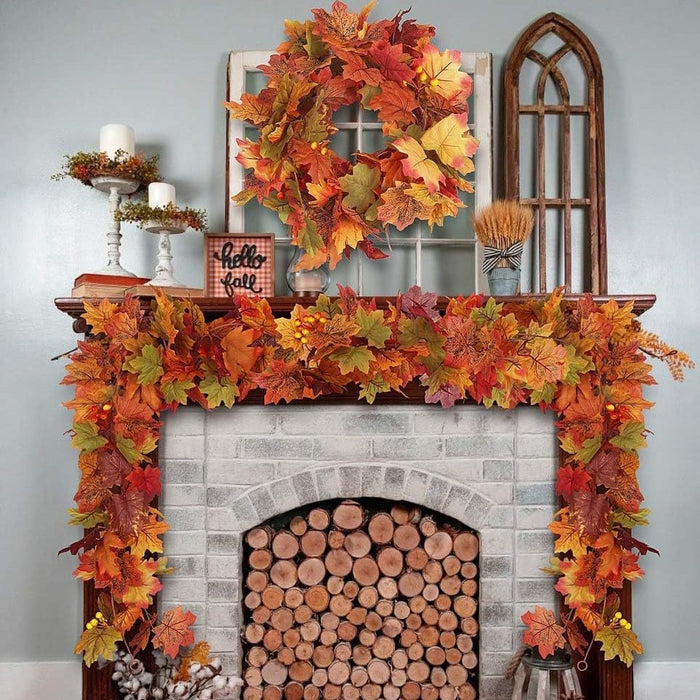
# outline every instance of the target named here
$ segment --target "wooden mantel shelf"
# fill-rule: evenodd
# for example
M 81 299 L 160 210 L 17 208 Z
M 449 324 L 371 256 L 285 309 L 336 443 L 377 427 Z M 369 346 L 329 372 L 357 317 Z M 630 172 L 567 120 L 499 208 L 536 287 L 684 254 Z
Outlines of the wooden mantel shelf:
M 621 305 L 633 302 L 635 314 L 639 315 L 652 308 L 656 300 L 656 296 L 652 294 L 623 294 L 621 295 L 594 295 L 593 300 L 597 303 L 604 303 L 609 300 L 615 300 Z M 225 314 L 232 308 L 231 300 L 225 298 L 203 297 L 193 297 L 193 301 L 201 308 L 207 321 Z M 296 304 L 312 305 L 315 297 L 288 297 L 269 297 L 268 301 L 275 315 L 280 316 L 290 313 Z M 84 311 L 84 298 L 58 298 L 54 300 L 58 309 L 79 321 Z M 497 302 L 510 303 L 519 303 L 544 299 L 548 295 L 542 294 L 523 294 L 515 296 L 496 297 Z M 395 296 L 380 296 L 375 298 L 378 308 L 386 308 L 389 303 L 395 302 Z M 437 306 L 439 310 L 445 310 L 450 297 L 439 296 Z M 152 300 L 153 296 L 136 296 L 146 310 Z M 579 294 L 565 294 L 564 299 L 571 301 L 576 301 L 585 295 Z M 76 325 L 74 330 L 81 333 L 86 329 Z M 110 298 L 113 302 L 118 303 L 121 298 Z

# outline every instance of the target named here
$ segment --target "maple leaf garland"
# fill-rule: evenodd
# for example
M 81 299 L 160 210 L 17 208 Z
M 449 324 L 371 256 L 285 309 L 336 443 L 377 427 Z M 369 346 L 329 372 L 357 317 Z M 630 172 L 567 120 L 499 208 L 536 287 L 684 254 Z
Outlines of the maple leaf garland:
M 392 19 L 369 23 L 368 17 L 373 1 L 358 14 L 349 12 L 345 3 L 335 0 L 330 11 L 313 9 L 314 20 L 303 23 L 286 20 L 284 29 L 289 39 L 280 46 L 267 65 L 260 67 L 269 82 L 258 95 L 243 94 L 238 102 L 226 102 L 232 118 L 244 120 L 260 131 L 257 141 L 239 140 L 238 163 L 252 170 L 246 177 L 243 190 L 232 198 L 240 206 L 253 199 L 276 212 L 288 228 L 293 243 L 306 251 L 301 265 L 314 268 L 328 260 L 333 268 L 342 257 L 357 247 L 371 258 L 385 257 L 368 240 L 384 232 L 390 224 L 401 231 L 418 219 L 426 221 L 431 229 L 464 206 L 456 192 L 474 190 L 463 176 L 474 171 L 473 157 L 479 142 L 469 133 L 467 100 L 472 91 L 472 78 L 460 70 L 461 58 L 458 51 L 440 51 L 430 43 L 435 28 L 403 19 L 404 11 Z M 331 138 L 338 130 L 333 121 L 333 110 L 353 104 L 379 112 L 386 144 L 376 153 L 357 152 L 352 163 L 332 149 Z M 325 210 L 323 227 L 316 219 L 320 207 Z M 313 233 L 309 233 L 309 219 L 317 224 Z
M 545 300 L 499 304 L 480 295 L 450 299 L 444 313 L 437 311 L 437 296 L 413 287 L 382 311 L 373 299 L 357 298 L 351 289 L 340 287 L 336 301 L 321 294 L 313 307 L 296 306 L 288 318 L 275 318 L 267 301 L 234 296 L 232 313 L 208 323 L 192 300 L 173 300 L 158 292 L 148 316 L 130 296 L 118 304 L 85 302 L 84 318 L 94 331 L 71 357 L 64 383 L 74 385 L 76 397 L 65 405 L 75 411 L 72 442 L 79 451 L 81 478 L 70 523 L 92 529 L 67 548 L 81 560 L 73 575 L 100 588 L 100 621 L 86 630 L 75 651 L 85 653 L 86 664 L 111 654 L 121 640 L 134 651 L 144 648 L 151 638 L 171 656 L 192 640 L 190 628 L 195 617 L 181 609 L 164 612 L 160 622 L 147 612 L 167 570 L 161 536 L 169 527 L 151 501 L 160 491 L 160 470 L 147 457 L 157 444 L 161 410 L 190 402 L 209 409 L 243 400 L 253 387 L 265 388 L 265 404 L 342 392 L 353 384 L 370 404 L 380 392 L 402 389 L 417 379 L 425 389 L 425 400 L 448 407 L 463 399 L 509 408 L 528 402 L 556 412 L 560 443 L 568 454 L 557 477 L 557 491 L 566 502 L 549 527 L 558 537 L 551 571 L 567 605 L 561 627 L 547 610 L 527 614 L 528 638 L 544 653 L 559 646 L 563 635 L 577 650 L 595 638 L 603 645 L 607 657 L 618 656 L 627 662 L 642 646 L 619 621 L 613 599 L 624 581 L 642 577 L 638 556 L 651 549 L 623 529 L 647 522 L 636 478 L 639 448 L 645 446 L 642 410 L 651 404 L 640 399 L 643 385 L 653 383 L 643 344 L 652 337 L 651 355 L 662 342 L 641 330 L 629 304 L 620 309 L 614 301 L 598 307 L 588 295 L 575 302 L 565 302 L 559 289 Z

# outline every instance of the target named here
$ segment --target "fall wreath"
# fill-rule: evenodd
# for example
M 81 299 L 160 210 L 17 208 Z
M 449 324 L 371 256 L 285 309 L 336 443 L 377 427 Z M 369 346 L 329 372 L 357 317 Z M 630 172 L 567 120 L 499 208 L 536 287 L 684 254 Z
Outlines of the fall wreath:
M 426 221 L 431 228 L 463 207 L 458 191 L 473 192 L 472 185 L 463 177 L 474 170 L 472 158 L 479 143 L 469 132 L 467 99 L 473 90 L 470 75 L 460 71 L 460 53 L 448 50 L 441 53 L 430 41 L 435 33 L 434 27 L 403 19 L 404 11 L 392 19 L 369 23 L 368 16 L 374 1 L 357 14 L 349 12 L 345 3 L 335 1 L 330 13 L 322 9 L 313 9 L 314 21 L 285 21 L 286 40 L 261 70 L 267 77 L 267 86 L 257 95 L 243 94 L 240 102 L 226 103 L 232 117 L 244 120 L 259 130 L 258 139 L 237 141 L 240 148 L 237 160 L 252 171 L 246 176 L 244 189 L 232 199 L 241 206 L 254 198 L 276 212 L 289 229 L 292 242 L 306 251 L 300 266 L 313 268 L 329 260 L 331 267 L 357 247 L 371 258 L 387 257 L 371 243 L 371 237 L 385 233 L 389 224 L 401 231 L 418 219 Z M 332 137 L 338 130 L 332 116 L 340 107 L 357 104 L 376 112 L 383 125 L 385 146 L 375 153 L 357 152 L 351 161 L 333 151 Z

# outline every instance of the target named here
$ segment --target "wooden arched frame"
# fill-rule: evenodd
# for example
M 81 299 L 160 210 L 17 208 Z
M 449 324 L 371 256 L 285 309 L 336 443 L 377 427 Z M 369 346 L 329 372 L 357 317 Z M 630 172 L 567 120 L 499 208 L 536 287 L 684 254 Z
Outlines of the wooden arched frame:
M 589 259 L 585 261 L 589 274 L 583 290 L 599 294 L 607 294 L 606 217 L 603 100 L 603 76 L 597 52 L 585 34 L 571 22 L 556 13 L 549 13 L 530 25 L 519 38 L 508 60 L 505 71 L 505 194 L 507 199 L 516 199 L 535 207 L 538 215 L 537 262 L 539 293 L 557 285 L 547 284 L 547 211 L 562 211 L 563 255 L 564 283 L 568 292 L 572 290 L 572 210 L 578 209 L 588 213 L 588 225 L 590 238 Z M 537 115 L 536 192 L 534 197 L 521 198 L 520 175 L 520 115 Z M 559 197 L 546 197 L 545 115 L 561 116 L 561 154 L 560 163 L 561 189 Z M 573 197 L 571 183 L 571 118 L 588 118 L 588 128 L 585 137 L 585 191 L 582 197 Z M 568 85 L 558 63 L 571 52 L 579 58 L 586 79 L 585 103 L 572 105 Z M 521 104 L 520 99 L 520 76 L 526 59 L 540 65 L 535 104 Z M 548 34 L 555 34 L 564 44 L 550 56 L 546 56 L 534 47 Z M 546 104 L 545 90 L 548 79 L 553 82 L 559 97 L 559 104 Z

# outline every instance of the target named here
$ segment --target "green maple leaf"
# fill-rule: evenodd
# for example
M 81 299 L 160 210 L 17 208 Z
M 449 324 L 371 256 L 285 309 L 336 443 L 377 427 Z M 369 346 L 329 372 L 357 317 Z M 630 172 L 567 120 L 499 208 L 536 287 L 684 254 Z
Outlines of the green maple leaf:
M 342 374 L 348 374 L 356 369 L 364 373 L 368 372 L 370 363 L 374 358 L 373 354 L 365 347 L 352 347 L 342 348 L 335 351 L 329 355 L 329 359 L 337 361 Z
M 530 397 L 530 404 L 535 405 L 542 402 L 549 404 L 553 401 L 557 388 L 555 384 L 546 384 L 540 389 L 532 391 Z
M 399 338 L 399 342 L 402 347 L 409 347 L 425 345 L 428 349 L 432 358 L 438 363 L 444 359 L 445 354 L 443 347 L 446 338 L 436 331 L 427 319 L 420 317 L 415 319 L 401 318 L 399 326 L 400 331 Z
M 643 653 L 643 648 L 632 630 L 617 626 L 612 627 L 605 627 L 598 631 L 595 636 L 595 640 L 601 642 L 605 660 L 607 661 L 617 657 L 629 667 L 631 666 L 634 660 L 634 653 L 640 654 Z
M 200 391 L 206 396 L 209 409 L 217 408 L 222 402 L 227 408 L 231 408 L 239 394 L 239 390 L 235 383 L 230 379 L 225 376 L 220 383 L 217 377 L 213 375 L 209 375 L 202 380 L 199 385 Z
M 493 297 L 489 297 L 484 307 L 472 309 L 470 316 L 477 326 L 479 328 L 497 319 L 500 315 L 503 305 L 504 304 L 498 304 Z
M 368 346 L 379 348 L 384 348 L 386 340 L 391 336 L 391 329 L 384 325 L 384 316 L 382 310 L 376 310 L 368 312 L 362 307 L 359 306 L 355 320 L 360 329 L 357 336 L 366 338 Z
M 117 433 L 115 437 L 115 445 L 127 461 L 131 464 L 143 462 L 148 454 L 154 450 L 156 446 L 156 440 L 150 435 L 144 440 L 144 444 L 139 448 L 132 439 L 124 437 L 121 433 Z
M 631 513 L 620 510 L 615 510 L 612 517 L 613 522 L 621 525 L 626 528 L 632 529 L 633 527 L 647 525 L 649 524 L 648 517 L 651 511 L 647 508 L 645 508 L 636 513 Z
M 314 106 L 304 115 L 304 126 L 301 134 L 301 138 L 310 143 L 314 141 L 320 142 L 325 140 L 328 136 L 328 130 L 324 99 L 324 90 L 320 90 Z
M 73 425 L 73 437 L 71 443 L 73 447 L 87 453 L 91 452 L 101 447 L 107 443 L 107 439 L 99 434 L 97 424 L 86 421 L 84 422 L 78 422 Z
M 305 22 L 306 28 L 306 35 L 305 37 L 306 41 L 304 48 L 309 56 L 317 58 L 321 57 L 326 53 L 327 49 L 325 43 L 317 35 L 313 33 L 314 23 L 309 21 Z
M 100 625 L 85 630 L 75 648 L 74 652 L 77 654 L 83 652 L 85 664 L 89 666 L 100 657 L 108 661 L 112 660 L 116 651 L 117 644 L 122 640 L 122 635 L 116 628 L 109 626 L 104 627 Z
M 390 385 L 383 379 L 376 379 L 376 378 L 366 383 L 361 383 L 360 385 L 361 389 L 359 393 L 359 399 L 365 399 L 369 404 L 373 403 L 378 393 L 386 392 L 390 390 Z
M 297 233 L 297 245 L 302 248 L 311 255 L 315 254 L 319 249 L 323 247 L 323 240 L 317 232 L 317 227 L 314 221 L 307 218 L 304 224 Z
M 137 383 L 144 385 L 150 385 L 155 383 L 164 372 L 161 362 L 161 354 L 159 349 L 153 345 L 147 344 L 142 349 L 140 355 L 132 358 L 127 361 L 124 366 L 126 370 L 132 373 L 138 373 Z
M 378 187 L 380 182 L 380 173 L 379 169 L 370 167 L 362 163 L 354 164 L 352 173 L 342 177 L 338 181 L 343 191 L 347 193 L 342 202 L 344 206 L 350 209 L 354 209 L 361 214 L 365 212 L 377 199 L 374 189 Z
M 590 371 L 593 367 L 593 363 L 587 358 L 577 354 L 576 348 L 571 345 L 565 346 L 567 355 L 566 357 L 568 370 L 562 382 L 568 385 L 578 384 L 580 379 L 580 374 Z
M 566 452 L 575 456 L 577 460 L 583 463 L 589 463 L 599 450 L 602 444 L 602 435 L 596 435 L 595 437 L 586 439 L 581 446 L 577 445 L 569 435 L 560 441 L 561 448 Z
M 618 435 L 611 439 L 610 443 L 626 452 L 634 452 L 639 449 L 648 446 L 644 437 L 644 424 L 636 421 L 627 421 L 622 425 Z
M 183 405 L 187 404 L 188 399 L 186 391 L 194 387 L 194 381 L 190 380 L 181 381 L 179 380 L 171 380 L 173 381 L 162 382 L 161 387 L 164 400 L 168 403 L 176 402 Z
M 95 511 L 88 513 L 82 513 L 76 509 L 68 509 L 67 513 L 70 517 L 69 524 L 79 526 L 87 529 L 100 524 L 104 524 L 108 521 L 106 514 L 100 511 Z

